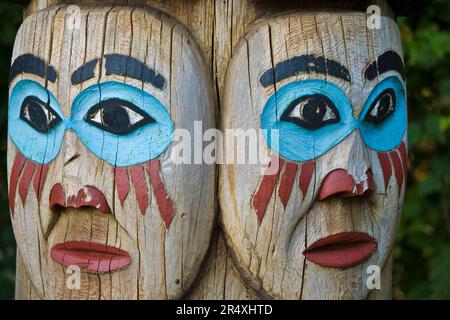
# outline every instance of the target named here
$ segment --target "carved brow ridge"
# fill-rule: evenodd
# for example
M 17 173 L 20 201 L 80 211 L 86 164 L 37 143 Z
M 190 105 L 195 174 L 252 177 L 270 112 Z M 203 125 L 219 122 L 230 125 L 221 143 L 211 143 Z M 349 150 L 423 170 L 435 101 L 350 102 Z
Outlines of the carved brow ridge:
M 290 77 L 303 73 L 316 73 L 330 75 L 348 82 L 351 82 L 350 73 L 347 68 L 338 62 L 321 56 L 309 55 L 302 55 L 284 61 L 277 64 L 275 67 L 264 72 L 260 79 L 260 83 L 265 87 L 271 86 L 275 83 Z
M 106 63 L 105 62 L 106 75 L 112 75 L 114 74 L 128 77 L 139 80 L 143 82 L 152 84 L 157 89 L 161 90 L 165 87 L 166 81 L 163 76 L 140 61 L 132 57 L 116 54 L 105 55 Z M 100 59 L 95 59 L 85 64 L 76 70 L 72 75 L 72 84 L 77 85 L 94 77 L 94 70 Z
M 25 73 L 33 74 L 43 79 L 46 79 L 53 83 L 57 80 L 57 73 L 54 67 L 49 65 L 42 59 L 38 57 L 31 54 L 24 54 L 15 59 L 10 69 L 9 78 L 10 84 L 14 78 L 20 74 Z

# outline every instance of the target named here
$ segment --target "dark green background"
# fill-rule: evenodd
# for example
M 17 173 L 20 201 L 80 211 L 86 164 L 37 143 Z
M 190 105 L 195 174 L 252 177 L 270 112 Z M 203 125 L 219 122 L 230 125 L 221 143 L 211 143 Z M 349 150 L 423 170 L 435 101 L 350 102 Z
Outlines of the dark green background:
M 405 207 L 394 253 L 394 299 L 418 298 L 423 299 L 450 299 L 450 237 L 449 186 L 450 156 L 449 152 L 450 136 L 450 11 L 448 0 L 434 0 L 419 16 L 399 19 L 404 45 L 407 68 L 407 77 L 409 112 L 409 151 L 410 167 Z M 22 19 L 22 12 L 19 6 L 3 1 L 0 5 L 0 169 L 0 299 L 9 299 L 14 297 L 15 245 L 13 233 L 10 225 L 7 201 L 6 157 L 6 135 L 8 87 L 7 79 L 14 38 Z

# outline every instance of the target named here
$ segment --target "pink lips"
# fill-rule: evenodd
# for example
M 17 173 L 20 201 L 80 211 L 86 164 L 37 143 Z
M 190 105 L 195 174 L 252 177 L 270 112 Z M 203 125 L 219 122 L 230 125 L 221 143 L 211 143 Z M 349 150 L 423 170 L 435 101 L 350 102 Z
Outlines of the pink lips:
M 75 265 L 83 269 L 88 273 L 94 274 L 112 272 L 123 269 L 129 266 L 131 262 L 131 258 L 128 252 L 114 247 L 88 242 L 72 241 L 67 242 L 55 245 L 51 250 L 51 258 L 57 263 L 65 267 Z
M 372 237 L 365 233 L 359 232 L 343 232 L 320 239 L 307 248 L 303 253 L 305 255 L 306 259 L 323 267 L 338 268 L 348 268 L 359 264 L 365 261 L 373 252 L 377 246 L 377 242 Z

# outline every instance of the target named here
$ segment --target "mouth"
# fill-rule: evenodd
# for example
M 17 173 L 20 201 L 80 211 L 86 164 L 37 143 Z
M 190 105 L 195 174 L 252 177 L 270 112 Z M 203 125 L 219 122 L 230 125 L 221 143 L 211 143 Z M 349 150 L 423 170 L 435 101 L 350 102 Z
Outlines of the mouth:
M 372 253 L 376 250 L 377 244 L 376 240 L 367 234 L 360 232 L 343 232 L 320 239 L 308 247 L 303 253 L 307 260 L 323 267 L 334 268 L 339 268 L 343 269 L 352 267 L 362 263 L 368 259 Z
M 131 264 L 131 258 L 129 253 L 121 249 L 92 242 L 74 241 L 70 241 L 54 245 L 50 253 L 53 260 L 57 263 L 65 267 L 67 267 L 75 265 L 83 269 L 88 273 L 94 274 L 109 273 L 125 269 Z

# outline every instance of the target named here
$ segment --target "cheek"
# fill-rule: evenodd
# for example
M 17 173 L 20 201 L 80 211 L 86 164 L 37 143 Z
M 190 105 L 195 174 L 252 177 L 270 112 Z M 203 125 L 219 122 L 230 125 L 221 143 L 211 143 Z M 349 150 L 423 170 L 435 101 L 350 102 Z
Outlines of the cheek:
M 262 179 L 258 188 L 252 200 L 252 204 L 256 211 L 259 223 L 261 223 L 264 217 L 266 210 L 271 198 L 275 191 L 278 183 L 278 192 L 276 193 L 285 209 L 291 196 L 292 191 L 298 172 L 300 172 L 298 182 L 299 180 L 299 188 L 302 194 L 302 198 L 305 198 L 308 189 L 315 169 L 315 165 L 314 161 L 311 161 L 300 164 L 279 159 L 277 156 L 273 156 L 269 168 L 265 171 L 270 173 L 272 164 L 276 161 L 278 161 L 278 168 L 279 168 L 275 174 L 265 174 Z
M 141 212 L 144 216 L 149 205 L 149 189 L 147 184 L 145 175 L 148 176 L 153 194 L 157 204 L 161 218 L 162 218 L 167 229 L 169 228 L 174 214 L 173 204 L 170 197 L 167 192 L 161 176 L 160 163 L 158 159 L 155 159 L 144 164 L 132 167 L 117 167 L 114 169 L 115 173 L 115 184 L 120 203 L 123 206 L 126 199 L 130 191 L 130 184 L 132 184 L 134 188 L 136 198 Z
M 398 196 L 400 196 L 401 189 L 404 183 L 406 185 L 407 167 L 407 156 L 406 145 L 403 140 L 399 147 L 389 152 L 378 152 L 377 155 L 383 172 L 384 184 L 386 190 L 393 172 L 396 179 L 398 190 Z
M 15 157 L 11 171 L 10 179 L 9 202 L 11 214 L 14 216 L 14 207 L 16 194 L 18 193 L 21 199 L 23 206 L 25 206 L 27 196 L 30 184 L 33 184 L 33 188 L 39 201 L 48 170 L 48 165 L 39 164 L 27 159 L 19 152 L 18 152 Z

